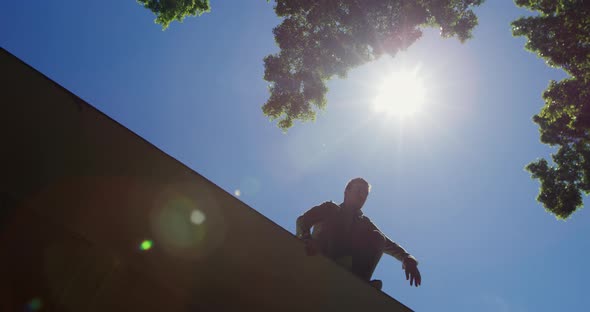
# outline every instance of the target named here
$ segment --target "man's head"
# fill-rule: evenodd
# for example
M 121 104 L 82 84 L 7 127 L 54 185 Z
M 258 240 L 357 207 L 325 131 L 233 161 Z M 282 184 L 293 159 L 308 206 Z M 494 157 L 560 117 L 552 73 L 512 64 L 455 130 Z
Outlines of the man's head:
M 361 209 L 365 202 L 370 191 L 371 186 L 367 181 L 362 178 L 355 178 L 349 181 L 345 189 L 344 196 L 344 205 L 348 207 L 352 208 L 356 210 Z

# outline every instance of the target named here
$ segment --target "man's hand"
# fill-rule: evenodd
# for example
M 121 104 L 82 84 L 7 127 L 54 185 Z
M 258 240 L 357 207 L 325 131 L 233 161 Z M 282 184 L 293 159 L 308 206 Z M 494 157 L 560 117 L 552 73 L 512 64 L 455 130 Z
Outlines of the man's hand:
M 416 287 L 420 286 L 421 282 L 421 276 L 419 271 L 417 267 L 417 261 L 412 257 L 408 257 L 403 261 L 402 265 L 402 269 L 405 270 L 406 278 L 406 280 L 410 280 L 410 286 L 415 285 Z
M 308 256 L 313 256 L 317 255 L 319 251 L 319 247 L 317 244 L 317 242 L 310 238 L 304 238 L 302 239 L 305 244 L 305 251 Z

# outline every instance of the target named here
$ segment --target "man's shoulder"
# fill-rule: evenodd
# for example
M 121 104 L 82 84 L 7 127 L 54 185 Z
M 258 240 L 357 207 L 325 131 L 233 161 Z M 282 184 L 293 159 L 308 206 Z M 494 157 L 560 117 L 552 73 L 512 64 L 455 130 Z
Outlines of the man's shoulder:
M 365 222 L 369 222 L 372 223 L 371 219 L 367 216 L 363 214 L 360 217 L 361 220 Z
M 306 212 L 305 214 L 309 216 L 309 217 L 313 216 L 325 218 L 335 214 L 339 211 L 340 207 L 340 206 L 330 201 L 328 201 L 313 207 Z M 311 217 L 314 218 L 316 217 Z
M 370 218 L 363 214 L 364 215 L 360 216 L 361 221 L 364 222 L 369 225 L 375 228 L 376 230 L 377 228 L 375 224 L 374 224 Z
M 339 210 L 340 208 L 340 206 L 334 202 L 332 201 L 326 201 L 316 207 L 322 207 L 324 209 L 330 209 Z

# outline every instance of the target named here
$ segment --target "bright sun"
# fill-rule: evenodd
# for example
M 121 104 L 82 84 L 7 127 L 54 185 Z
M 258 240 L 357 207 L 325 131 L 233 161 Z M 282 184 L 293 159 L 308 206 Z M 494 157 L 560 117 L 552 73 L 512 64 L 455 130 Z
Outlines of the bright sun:
M 385 79 L 378 89 L 378 92 L 374 102 L 374 109 L 376 113 L 384 114 L 388 117 L 396 116 L 402 118 L 411 116 L 421 111 L 425 101 L 425 89 L 423 81 L 417 74 L 417 70 L 409 71 L 398 71 L 393 73 Z

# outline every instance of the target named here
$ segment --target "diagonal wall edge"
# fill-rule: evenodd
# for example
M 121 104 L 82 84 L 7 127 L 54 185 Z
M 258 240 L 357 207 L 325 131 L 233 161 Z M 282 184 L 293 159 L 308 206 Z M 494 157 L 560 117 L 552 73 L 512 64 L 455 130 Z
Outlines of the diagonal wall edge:
M 0 311 L 40 310 L 45 311 L 231 311 L 239 309 L 267 311 L 412 311 L 396 300 L 374 289 L 323 257 L 306 257 L 300 242 L 291 234 L 200 175 L 169 156 L 3 49 L 0 54 L 1 81 L 0 167 Z

